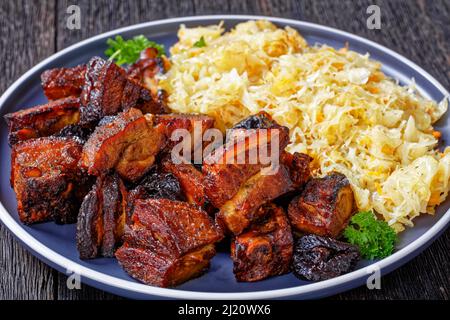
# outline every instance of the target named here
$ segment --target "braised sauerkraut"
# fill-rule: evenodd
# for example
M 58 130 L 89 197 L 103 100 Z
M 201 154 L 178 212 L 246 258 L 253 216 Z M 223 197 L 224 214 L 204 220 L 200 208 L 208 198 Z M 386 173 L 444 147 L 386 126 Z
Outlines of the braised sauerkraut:
M 291 142 L 287 150 L 307 153 L 313 157 L 317 175 L 323 175 L 331 171 L 337 171 L 346 175 L 352 184 L 359 210 L 374 210 L 398 231 L 413 225 L 412 219 L 422 213 L 433 213 L 435 207 L 446 198 L 449 190 L 450 166 L 450 150 L 442 153 L 436 150 L 439 134 L 432 126 L 447 110 L 447 98 L 439 103 L 423 98 L 412 86 L 404 87 L 383 74 L 380 63 L 369 59 L 369 55 L 362 55 L 344 48 L 339 50 L 323 45 L 309 46 L 297 31 L 288 27 L 281 29 L 266 21 L 249 21 L 238 25 L 227 34 L 221 25 L 192 28 L 181 27 L 178 33 L 179 42 L 171 48 L 171 68 L 159 84 L 169 93 L 169 106 L 173 111 L 187 113 L 203 113 L 214 117 L 220 129 L 226 129 L 249 115 L 262 111 L 269 112 L 277 122 L 290 128 Z M 203 37 L 205 46 L 194 45 Z

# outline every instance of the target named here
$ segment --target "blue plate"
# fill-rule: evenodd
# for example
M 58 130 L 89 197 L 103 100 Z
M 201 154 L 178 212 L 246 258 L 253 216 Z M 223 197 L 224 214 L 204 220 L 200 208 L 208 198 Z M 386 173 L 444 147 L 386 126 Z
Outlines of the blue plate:
M 53 267 L 64 273 L 75 272 L 80 273 L 82 281 L 92 286 L 120 295 L 133 298 L 229 299 L 294 298 L 315 298 L 335 294 L 364 284 L 373 271 L 378 269 L 385 274 L 407 262 L 423 250 L 445 230 L 450 220 L 450 200 L 440 205 L 435 216 L 423 215 L 415 220 L 416 226 L 402 233 L 395 254 L 379 261 L 361 261 L 356 271 L 330 280 L 314 283 L 299 280 L 291 274 L 275 277 L 255 283 L 239 283 L 235 281 L 232 271 L 232 263 L 227 253 L 219 253 L 213 260 L 209 272 L 174 289 L 159 288 L 140 284 L 125 273 L 114 259 L 104 258 L 86 261 L 79 260 L 75 242 L 75 225 L 58 226 L 53 223 L 46 223 L 30 226 L 24 226 L 19 222 L 16 206 L 15 195 L 9 185 L 10 159 L 10 149 L 7 143 L 7 129 L 4 121 L 0 121 L 1 138 L 0 177 L 0 218 L 4 225 L 36 256 Z M 369 52 L 372 58 L 382 62 L 384 72 L 404 84 L 409 84 L 414 78 L 418 90 L 425 96 L 438 101 L 448 96 L 448 92 L 431 76 L 415 64 L 392 51 L 375 43 L 348 33 L 315 24 L 278 18 L 251 16 L 228 16 L 203 16 L 171 19 L 140 24 L 116 30 L 85 40 L 57 53 L 35 66 L 14 83 L 0 98 L 0 115 L 46 102 L 40 84 L 40 75 L 44 70 L 55 67 L 67 67 L 87 62 L 93 55 L 102 55 L 106 47 L 106 39 L 119 34 L 126 38 L 142 34 L 169 47 L 177 41 L 176 33 L 181 22 L 189 27 L 201 25 L 215 24 L 222 20 L 228 29 L 240 22 L 252 19 L 267 19 L 282 27 L 288 25 L 298 30 L 310 44 L 321 43 L 340 48 L 348 41 L 350 49 L 363 53 Z M 442 132 L 444 141 L 450 141 L 449 117 L 447 113 L 435 126 Z

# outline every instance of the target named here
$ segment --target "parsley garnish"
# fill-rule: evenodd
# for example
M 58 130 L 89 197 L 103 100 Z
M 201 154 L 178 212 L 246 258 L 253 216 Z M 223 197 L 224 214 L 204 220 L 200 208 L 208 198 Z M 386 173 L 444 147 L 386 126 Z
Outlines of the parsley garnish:
M 377 220 L 375 216 L 372 212 L 360 212 L 352 217 L 349 224 L 344 231 L 343 235 L 348 241 L 350 243 L 358 246 L 363 257 L 367 259 L 382 258 L 388 256 L 393 252 L 395 244 L 397 240 L 397 236 L 394 230 L 384 221 Z
M 125 64 L 131 64 L 137 61 L 139 58 L 141 51 L 147 48 L 151 47 L 156 48 L 158 52 L 158 56 L 165 54 L 165 50 L 164 46 L 153 41 L 148 40 L 144 35 L 139 35 L 125 41 L 121 36 L 116 36 L 115 39 L 110 38 L 107 40 L 108 48 L 105 53 L 111 60 L 115 60 L 116 64 L 120 65 Z
M 201 48 L 206 46 L 206 44 L 205 40 L 203 36 L 201 36 L 201 38 L 193 44 L 194 47 Z

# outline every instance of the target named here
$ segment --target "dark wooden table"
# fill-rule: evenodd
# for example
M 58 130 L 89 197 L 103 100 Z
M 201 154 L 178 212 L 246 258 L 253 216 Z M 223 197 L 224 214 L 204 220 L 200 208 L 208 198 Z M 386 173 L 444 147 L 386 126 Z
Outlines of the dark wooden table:
M 41 60 L 78 41 L 113 29 L 142 22 L 173 17 L 209 14 L 250 14 L 276 16 L 308 21 L 342 29 L 375 41 L 402 54 L 423 67 L 441 82 L 446 88 L 450 89 L 450 0 L 358 1 L 312 0 L 285 1 L 267 0 L 252 1 L 242 0 L 215 0 L 101 1 L 52 0 L 46 1 L 0 1 L 0 69 L 2 73 L 0 80 L 0 92 L 4 92 L 18 77 Z M 29 254 L 4 227 L 0 225 L 0 299 L 118 299 L 114 295 L 83 285 L 81 290 L 69 290 L 66 285 L 66 276 L 50 268 Z M 450 229 L 444 234 L 419 256 L 401 268 L 382 278 L 382 290 L 369 290 L 363 287 L 332 297 L 332 299 L 450 299 L 450 265 L 449 261 L 450 243 Z M 381 9 L 382 24 L 380 30 L 370 30 L 366 27 L 367 7 L 376 3 Z M 67 7 L 76 3 L 81 9 L 81 30 L 70 30 L 66 27 Z

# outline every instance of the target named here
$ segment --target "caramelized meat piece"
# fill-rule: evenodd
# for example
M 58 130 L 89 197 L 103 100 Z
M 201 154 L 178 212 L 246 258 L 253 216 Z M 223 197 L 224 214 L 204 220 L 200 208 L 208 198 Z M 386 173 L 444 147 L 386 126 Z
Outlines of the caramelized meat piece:
M 337 237 L 345 227 L 354 211 L 354 195 L 348 180 L 343 174 L 337 173 L 332 173 L 323 178 L 310 180 L 306 185 L 301 195 L 293 199 L 289 206 L 288 213 L 292 226 L 299 231 L 307 233 L 311 233 L 323 236 Z
M 164 144 L 164 134 L 153 126 L 151 117 L 143 116 L 141 111 L 133 108 L 120 114 L 111 121 L 104 125 L 97 127 L 84 146 L 80 165 L 87 169 L 90 174 L 98 176 L 113 168 L 115 168 L 122 178 L 131 181 L 137 181 L 145 174 L 155 161 L 155 157 Z
M 106 61 L 98 57 L 94 57 L 88 62 L 86 73 L 86 81 L 81 96 L 81 108 L 80 121 L 82 124 L 91 123 L 95 123 L 105 116 L 114 115 L 124 110 L 127 110 L 133 107 L 141 110 L 145 113 L 160 113 L 165 112 L 165 108 L 153 99 L 150 91 L 134 80 L 128 78 L 124 70 L 111 61 Z
M 293 239 L 290 226 L 283 209 L 272 204 L 269 204 L 258 209 L 264 212 L 258 215 L 265 216 L 265 218 L 257 222 L 246 232 L 236 237 L 232 243 L 231 250 L 231 254 L 234 264 L 234 273 L 238 281 L 258 281 L 271 276 L 280 275 L 288 272 L 289 270 L 293 252 Z
M 37 106 L 5 115 L 5 119 L 7 123 L 9 131 L 9 142 L 11 146 L 18 142 L 33 138 L 49 136 L 59 131 L 64 127 L 71 124 L 77 123 L 79 119 L 79 110 L 80 106 L 79 99 L 71 97 L 51 102 L 44 105 Z
M 82 145 L 75 139 L 51 137 L 44 137 L 18 143 L 12 147 L 11 174 L 11 185 L 16 193 L 19 217 L 22 222 L 28 224 L 52 220 L 58 223 L 75 223 L 80 204 L 90 185 L 86 174 L 77 167 L 82 151 Z
M 54 100 L 63 98 L 71 96 L 79 96 L 82 90 L 85 81 L 86 65 L 80 65 L 75 67 L 69 68 L 56 68 L 44 71 L 41 75 L 42 86 L 45 94 L 49 100 Z
M 138 280 L 148 284 L 163 287 L 175 286 L 201 274 L 209 266 L 209 262 L 215 253 L 214 243 L 221 240 L 223 236 L 205 212 L 188 203 L 163 199 L 148 199 L 136 201 L 131 224 L 126 227 L 123 246 L 116 251 L 116 257 L 126 272 Z
M 113 257 L 115 249 L 121 244 L 126 219 L 125 215 L 126 197 L 127 192 L 123 183 L 117 174 L 113 173 L 97 178 L 97 182 L 83 200 L 78 217 L 77 226 L 77 246 L 81 259 L 85 259 L 94 258 L 98 256 Z
M 200 207 L 204 206 L 207 199 L 204 190 L 203 180 L 203 176 L 201 172 L 196 169 L 192 164 L 188 163 L 184 163 L 176 164 L 169 160 L 163 161 L 163 169 L 168 172 L 172 174 L 177 178 L 179 182 L 187 201 Z
M 127 73 L 129 77 L 141 83 L 151 91 L 154 96 L 158 96 L 158 81 L 156 75 L 165 73 L 169 68 L 169 61 L 165 56 L 158 57 L 158 52 L 156 48 L 146 48 L 141 52 L 139 60 L 137 61 L 128 68 Z
M 294 186 L 288 170 L 285 166 L 281 165 L 275 174 L 267 175 L 263 175 L 261 172 L 256 174 L 244 183 L 234 197 L 229 200 L 221 207 L 217 217 L 219 223 L 235 235 L 242 233 L 251 223 L 260 217 L 259 214 L 265 212 L 257 209 L 262 205 L 292 190 Z
M 267 150 L 267 155 L 279 155 L 287 145 L 289 140 L 287 127 L 259 130 L 252 130 L 247 134 L 235 140 L 228 141 L 225 145 L 206 157 L 204 163 L 202 170 L 205 175 L 205 191 L 208 198 L 215 207 L 219 208 L 236 194 L 243 183 L 262 169 L 271 165 L 271 157 L 267 157 L 266 161 L 262 161 L 261 155 Z
M 213 118 L 204 115 L 188 114 L 160 114 L 155 116 L 155 124 L 160 125 L 164 128 L 168 143 L 166 147 L 166 151 L 171 151 L 173 147 L 183 139 L 181 137 L 176 139 L 172 135 L 176 129 L 184 129 L 186 134 L 189 133 L 190 137 L 192 154 L 191 152 L 191 159 L 201 162 L 201 157 L 203 154 L 203 148 L 207 145 L 203 141 L 203 136 L 206 130 L 213 128 L 215 122 Z M 198 158 L 200 159 L 195 159 L 196 151 L 200 151 Z
M 330 279 L 349 272 L 353 270 L 360 258 L 359 250 L 357 246 L 335 240 L 331 238 L 314 235 L 306 235 L 296 241 L 294 250 L 293 267 L 294 273 L 298 278 L 313 281 L 320 281 Z
M 294 184 L 296 189 L 303 187 L 307 183 L 311 177 L 310 165 L 312 158 L 308 155 L 296 152 L 293 154 L 287 152 L 283 152 L 281 161 L 288 169 L 290 173 L 290 177 Z

